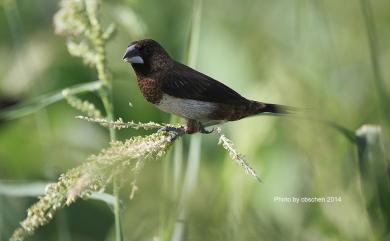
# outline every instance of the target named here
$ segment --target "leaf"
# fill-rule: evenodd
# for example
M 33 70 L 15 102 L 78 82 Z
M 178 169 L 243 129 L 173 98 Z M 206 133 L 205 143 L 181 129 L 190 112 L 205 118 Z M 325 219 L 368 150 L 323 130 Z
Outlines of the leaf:
M 101 88 L 103 84 L 101 80 L 82 84 L 75 85 L 62 90 L 36 97 L 23 103 L 16 105 L 0 111 L 0 119 L 7 120 L 11 120 L 23 117 L 36 112 L 52 104 L 64 99 L 66 97 L 65 93 L 69 95 L 73 95 L 82 93 L 87 92 L 92 92 L 97 90 Z
M 0 195 L 10 196 L 17 197 L 38 197 L 46 194 L 46 188 L 50 183 L 42 182 L 20 183 L 13 182 L 8 183 L 0 182 Z M 113 206 L 115 202 L 115 198 L 112 194 L 97 192 L 93 192 L 87 199 L 102 201 L 111 206 Z

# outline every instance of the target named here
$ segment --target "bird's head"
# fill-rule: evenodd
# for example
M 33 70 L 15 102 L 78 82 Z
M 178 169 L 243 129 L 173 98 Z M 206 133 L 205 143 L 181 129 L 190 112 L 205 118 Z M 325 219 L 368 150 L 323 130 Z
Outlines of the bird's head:
M 145 39 L 132 42 L 127 48 L 122 59 L 129 63 L 130 63 L 137 74 L 141 74 L 146 75 L 169 68 L 172 65 L 173 61 L 168 54 L 159 43 L 151 39 Z

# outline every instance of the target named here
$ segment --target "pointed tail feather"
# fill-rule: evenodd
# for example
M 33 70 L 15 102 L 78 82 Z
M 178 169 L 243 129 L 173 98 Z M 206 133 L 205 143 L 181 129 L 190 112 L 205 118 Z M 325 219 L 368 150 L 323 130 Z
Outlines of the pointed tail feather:
M 268 114 L 285 115 L 296 114 L 298 111 L 298 109 L 294 107 L 276 104 L 265 103 L 257 102 L 257 104 L 260 108 L 258 109 L 257 114 Z
M 266 103 L 265 106 L 261 112 L 264 113 L 284 114 L 293 114 L 297 112 L 296 108 L 288 106 L 275 104 L 270 104 Z

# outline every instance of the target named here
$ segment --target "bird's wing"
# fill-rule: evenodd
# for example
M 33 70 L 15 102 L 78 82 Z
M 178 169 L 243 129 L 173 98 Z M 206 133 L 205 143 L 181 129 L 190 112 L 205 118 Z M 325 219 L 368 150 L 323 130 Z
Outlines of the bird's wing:
M 235 104 L 249 101 L 230 88 L 214 79 L 180 63 L 176 63 L 174 67 L 162 74 L 161 79 L 161 88 L 164 93 L 175 97 L 210 102 L 230 104 Z

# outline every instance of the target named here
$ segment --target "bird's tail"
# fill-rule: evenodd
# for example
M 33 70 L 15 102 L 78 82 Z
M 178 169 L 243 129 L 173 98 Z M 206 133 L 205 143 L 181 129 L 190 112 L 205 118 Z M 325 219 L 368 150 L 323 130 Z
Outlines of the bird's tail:
M 280 115 L 286 115 L 297 114 L 298 110 L 298 109 L 294 107 L 276 104 L 265 103 L 254 101 L 257 108 L 256 114 L 260 114 L 265 115 L 263 114 Z

